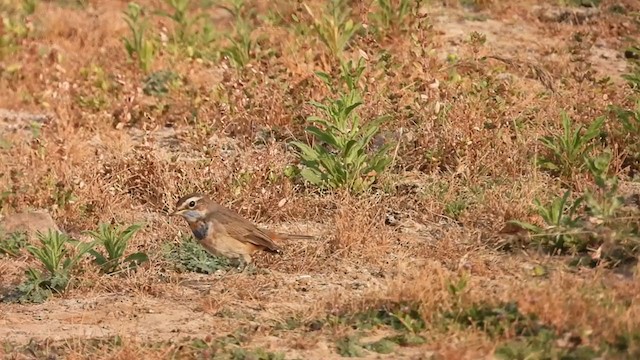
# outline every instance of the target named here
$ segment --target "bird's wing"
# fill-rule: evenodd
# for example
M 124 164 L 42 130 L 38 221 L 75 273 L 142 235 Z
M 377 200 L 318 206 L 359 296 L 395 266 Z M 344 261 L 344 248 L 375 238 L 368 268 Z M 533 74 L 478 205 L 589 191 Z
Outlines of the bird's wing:
M 236 213 L 228 209 L 221 206 L 218 206 L 211 214 L 216 222 L 220 223 L 220 224 L 230 236 L 240 241 L 248 242 L 257 246 L 262 247 L 274 252 L 280 252 L 281 250 L 279 246 L 275 244 L 268 234 L 258 228 L 253 224 Z

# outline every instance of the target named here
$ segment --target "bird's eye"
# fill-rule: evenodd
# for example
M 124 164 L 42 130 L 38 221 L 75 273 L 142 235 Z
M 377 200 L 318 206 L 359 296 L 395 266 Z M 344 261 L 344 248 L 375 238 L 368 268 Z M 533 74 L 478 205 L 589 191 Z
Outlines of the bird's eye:
M 190 208 L 194 208 L 196 204 L 195 201 L 190 201 L 188 205 Z

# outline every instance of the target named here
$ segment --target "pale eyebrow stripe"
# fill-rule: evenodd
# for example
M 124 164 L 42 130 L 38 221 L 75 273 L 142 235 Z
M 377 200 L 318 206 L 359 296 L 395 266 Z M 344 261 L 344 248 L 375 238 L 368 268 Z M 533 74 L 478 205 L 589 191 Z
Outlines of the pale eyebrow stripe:
M 195 197 L 191 197 L 187 199 L 183 202 L 183 204 L 187 204 L 192 201 L 196 201 L 196 202 L 202 199 L 204 197 L 200 196 L 193 196 Z

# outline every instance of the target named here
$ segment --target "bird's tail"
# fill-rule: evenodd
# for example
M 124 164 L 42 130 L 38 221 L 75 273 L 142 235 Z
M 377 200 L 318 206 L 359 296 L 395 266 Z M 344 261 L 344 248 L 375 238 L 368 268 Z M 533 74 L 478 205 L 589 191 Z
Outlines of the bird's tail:
M 280 237 L 285 239 L 292 240 L 312 240 L 316 238 L 315 236 L 298 234 L 279 234 Z
M 262 230 L 264 231 L 271 237 L 276 240 L 311 240 L 316 238 L 315 236 L 298 234 L 290 234 L 277 232 L 270 230 Z

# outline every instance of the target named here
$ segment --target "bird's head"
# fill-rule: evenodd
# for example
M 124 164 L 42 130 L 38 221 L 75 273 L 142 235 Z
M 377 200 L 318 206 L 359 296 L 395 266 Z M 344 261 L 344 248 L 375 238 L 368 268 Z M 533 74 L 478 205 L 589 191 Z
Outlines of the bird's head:
M 193 193 L 182 197 L 177 201 L 175 211 L 170 214 L 170 216 L 182 216 L 188 223 L 196 222 L 205 218 L 207 213 L 209 199 L 204 194 L 198 193 Z

